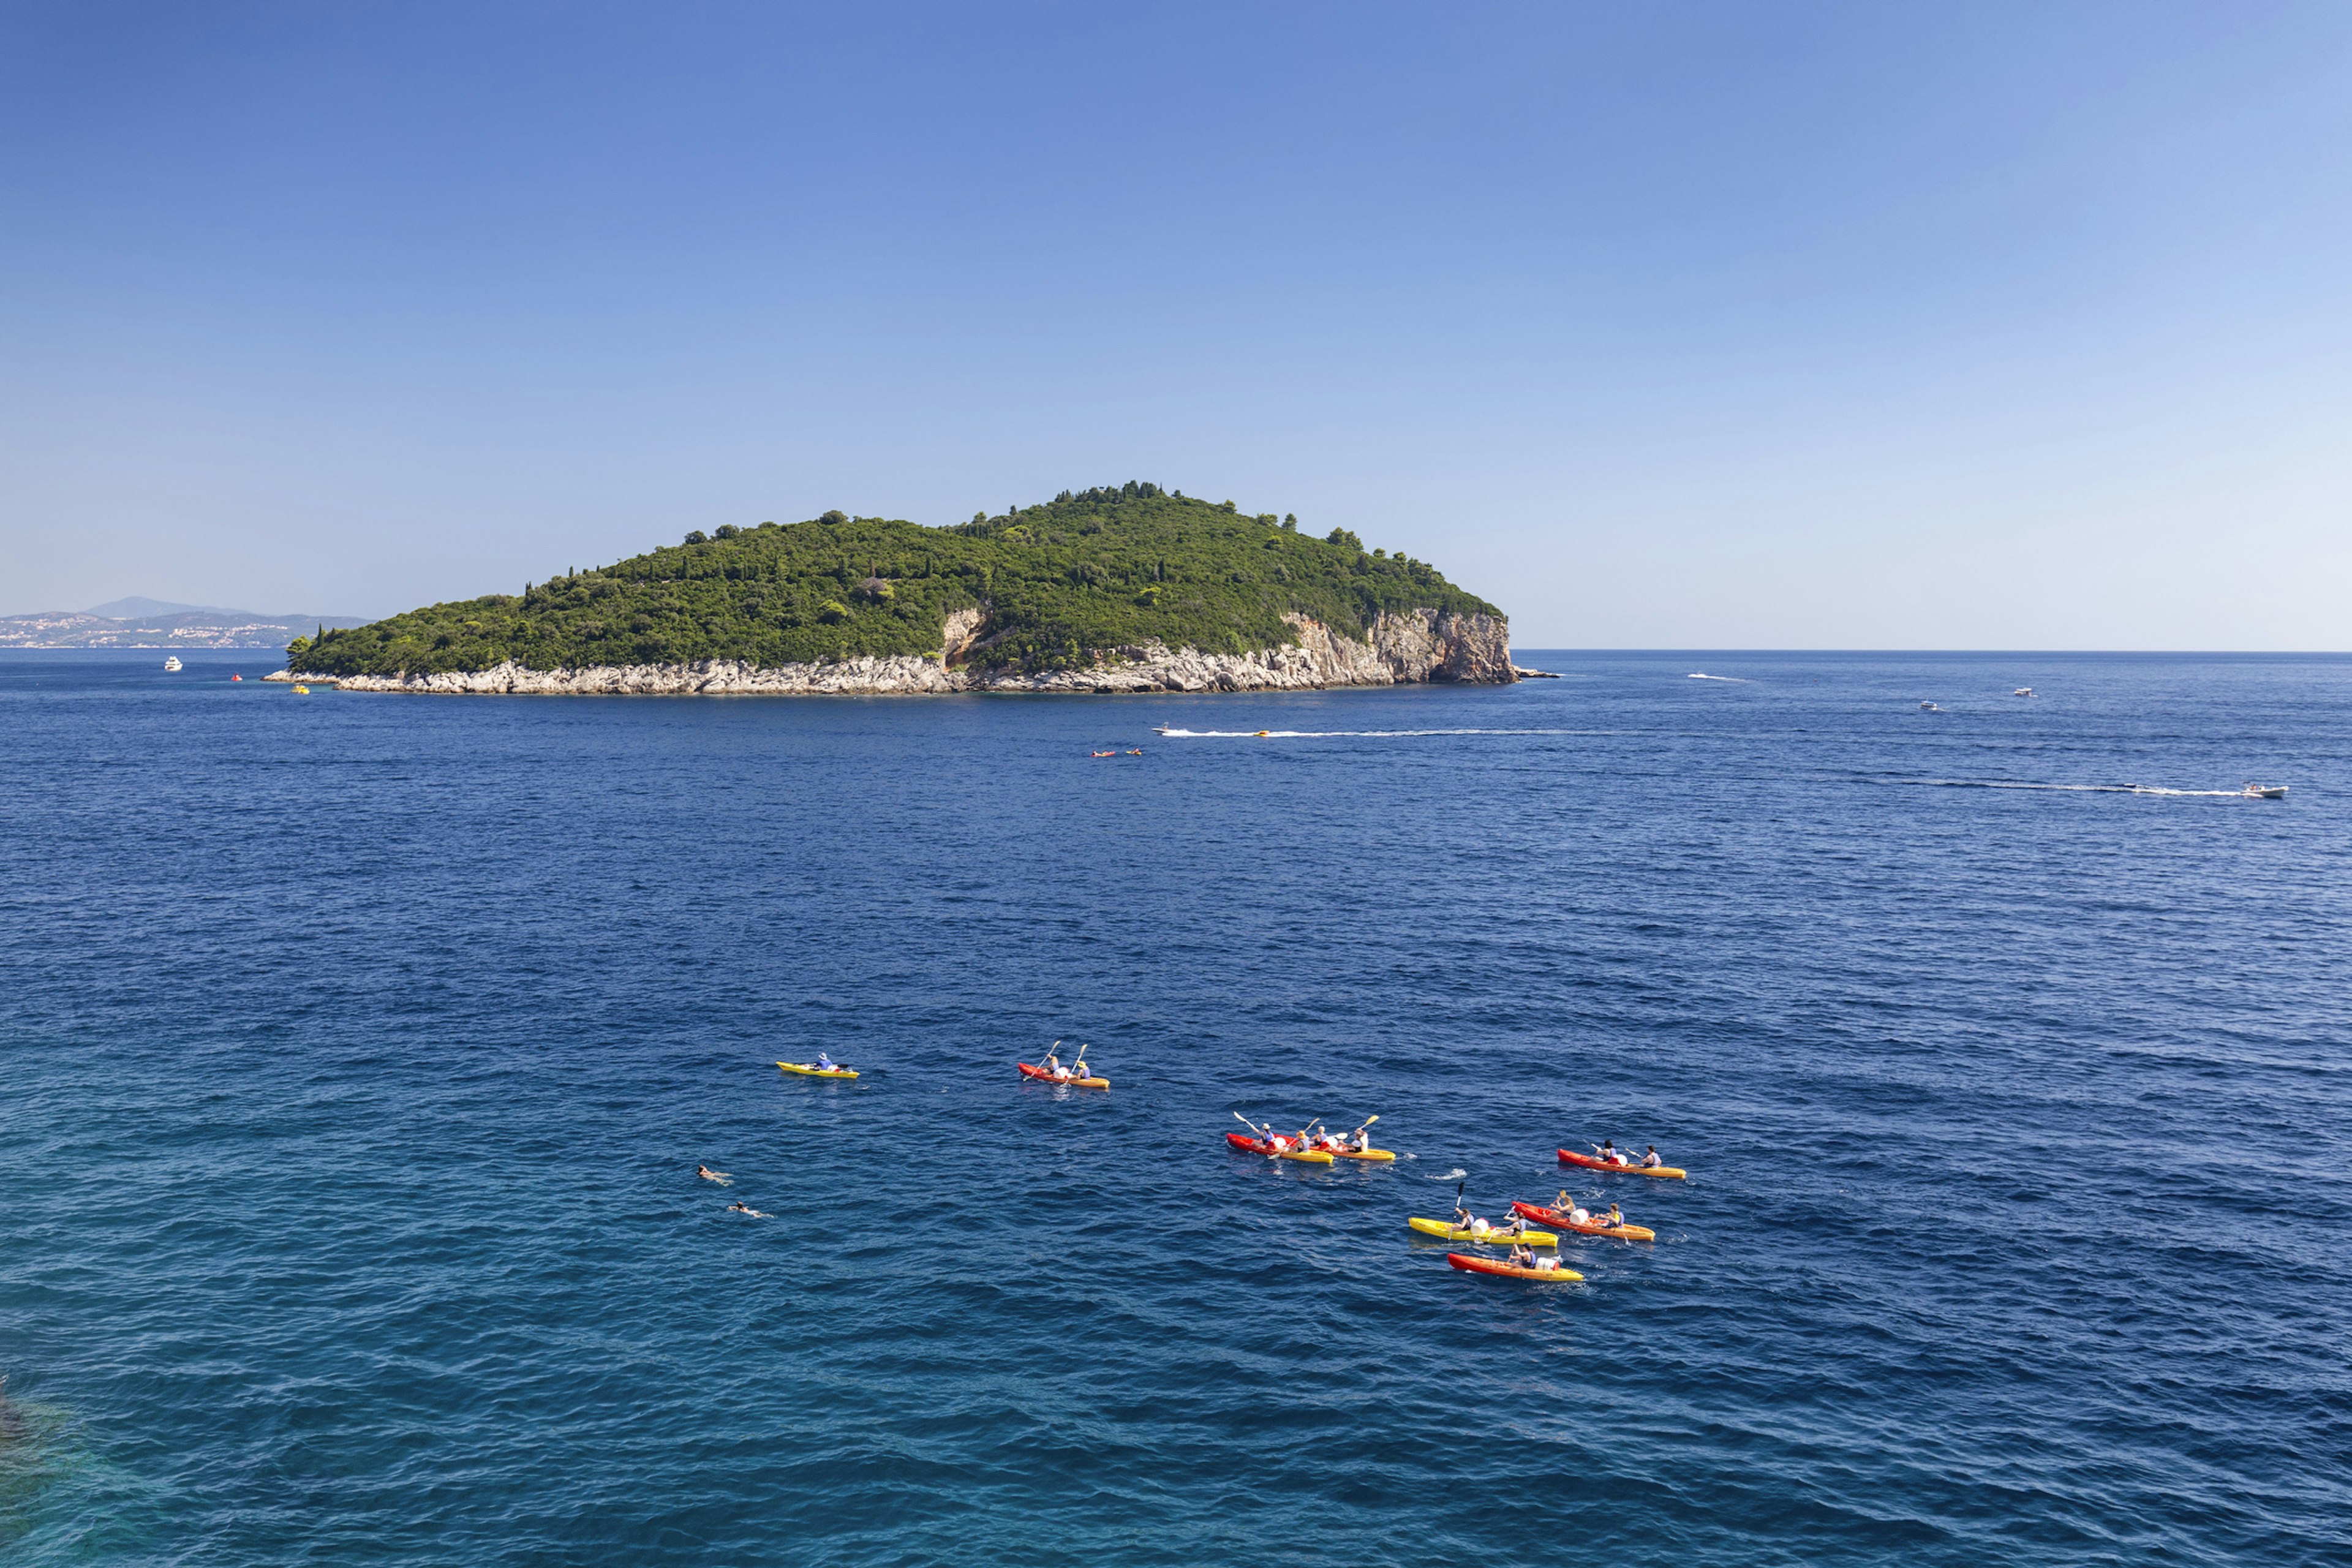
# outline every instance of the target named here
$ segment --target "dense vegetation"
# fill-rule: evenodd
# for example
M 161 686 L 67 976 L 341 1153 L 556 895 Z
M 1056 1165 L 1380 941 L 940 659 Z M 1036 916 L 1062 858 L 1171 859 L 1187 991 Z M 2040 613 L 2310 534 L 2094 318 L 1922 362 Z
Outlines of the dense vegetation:
M 1038 669 L 1092 663 L 1096 652 L 1153 643 L 1235 653 L 1295 641 L 1283 614 L 1297 610 L 1355 636 L 1375 612 L 1416 607 L 1497 615 L 1493 606 L 1454 587 L 1426 563 L 1362 546 L 1344 529 L 1319 539 L 1297 531 L 1295 520 L 1255 515 L 1133 482 L 1085 491 L 945 529 L 836 512 L 790 526 L 729 527 L 601 569 L 568 574 L 511 595 L 441 604 L 289 646 L 293 668 L 341 675 L 481 669 L 509 659 L 539 669 L 730 658 L 766 665 L 829 660 L 856 655 L 937 654 L 948 612 L 984 605 L 989 616 L 971 662 Z

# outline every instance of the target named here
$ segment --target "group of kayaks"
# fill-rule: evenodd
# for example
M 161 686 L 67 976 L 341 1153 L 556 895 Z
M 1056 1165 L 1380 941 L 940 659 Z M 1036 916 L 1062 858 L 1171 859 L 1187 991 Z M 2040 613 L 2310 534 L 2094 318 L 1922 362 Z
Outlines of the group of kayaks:
M 1512 1201 L 1513 1220 L 1499 1227 L 1474 1216 L 1468 1222 L 1411 1216 L 1407 1225 L 1414 1232 L 1454 1243 L 1516 1249 L 1559 1248 L 1559 1232 L 1627 1241 L 1654 1241 L 1654 1230 L 1575 1208 Z M 1369 1146 L 1369 1128 L 1381 1118 L 1375 1114 L 1350 1133 L 1331 1134 L 1317 1121 L 1295 1134 L 1282 1134 L 1234 1113 L 1251 1131 L 1225 1133 L 1229 1146 L 1265 1157 L 1328 1166 L 1341 1159 L 1391 1163 L 1397 1152 Z M 1525 1264 L 1449 1251 L 1447 1262 L 1458 1271 L 1550 1282 L 1579 1281 L 1585 1277 L 1551 1257 Z M 1604 1143 L 1590 1155 L 1564 1148 L 1557 1150 L 1559 1163 L 1584 1169 L 1665 1179 L 1686 1179 L 1687 1171 L 1661 1163 L 1644 1163 Z M 1050 1051 L 1044 1065 L 1015 1061 L 1016 1071 L 1029 1079 L 1066 1087 L 1108 1089 L 1110 1082 L 1089 1068 L 1083 1046 L 1072 1064 L 1066 1066 Z M 815 1063 L 776 1062 L 785 1073 L 824 1079 L 856 1079 L 858 1073 L 820 1056 Z
M 1627 1241 L 1654 1241 L 1654 1230 L 1625 1222 L 1612 1205 L 1610 1215 L 1597 1215 L 1582 1208 L 1514 1201 L 1510 1223 L 1497 1226 L 1458 1209 L 1455 1219 L 1410 1217 L 1407 1224 L 1413 1232 L 1450 1242 L 1513 1249 L 1511 1260 L 1449 1251 L 1448 1263 L 1458 1271 L 1549 1282 L 1580 1281 L 1583 1276 L 1557 1258 L 1560 1232 Z M 1319 1121 L 1296 1134 L 1278 1134 L 1235 1113 L 1251 1132 L 1224 1134 L 1229 1146 L 1254 1153 L 1306 1163 L 1328 1165 L 1340 1158 L 1388 1162 L 1397 1159 L 1393 1152 L 1369 1148 L 1366 1131 L 1375 1116 L 1352 1133 L 1336 1136 L 1319 1131 Z M 1686 1171 L 1659 1163 L 1646 1163 L 1618 1152 L 1612 1143 L 1597 1146 L 1593 1156 L 1561 1148 L 1558 1152 L 1562 1163 L 1592 1170 L 1675 1179 L 1686 1178 Z M 1538 1248 L 1553 1248 L 1554 1256 L 1534 1258 Z M 1643 1158 L 1656 1162 L 1654 1150 Z

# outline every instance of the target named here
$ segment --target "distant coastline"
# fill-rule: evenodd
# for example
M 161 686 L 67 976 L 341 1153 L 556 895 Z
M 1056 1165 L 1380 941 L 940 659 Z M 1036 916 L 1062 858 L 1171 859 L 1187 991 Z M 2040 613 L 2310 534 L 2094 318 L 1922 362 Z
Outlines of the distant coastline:
M 54 611 L 0 617 L 0 647 L 68 649 L 108 648 L 190 650 L 283 649 L 296 638 L 328 629 L 347 629 L 367 624 L 354 617 L 264 613 L 129 598 L 99 605 L 86 611 Z

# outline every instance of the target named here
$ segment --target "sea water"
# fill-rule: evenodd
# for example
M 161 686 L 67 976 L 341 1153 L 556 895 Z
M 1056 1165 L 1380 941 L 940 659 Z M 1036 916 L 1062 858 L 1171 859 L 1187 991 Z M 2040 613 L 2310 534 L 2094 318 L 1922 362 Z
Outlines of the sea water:
M 1150 699 L 464 699 L 289 692 L 250 655 L 7 654 L 0 672 L 0 1553 L 11 1564 L 1436 1563 L 2317 1563 L 2351 1560 L 2352 660 L 2310 658 L 1521 654 L 1566 678 L 1507 687 Z M 1654 1245 L 1565 1240 L 1578 1285 L 1461 1275 L 1404 1221 L 1566 1190 L 1657 1230 Z M 1395 1164 L 1275 1164 L 1228 1148 L 1235 1118 L 1372 1129 Z M 1689 1168 L 1686 1183 L 1563 1168 L 1555 1152 L 1611 1138 Z M 1061 1042 L 1110 1079 L 1108 1093 L 1039 1086 L 1013 1070 Z M 861 1069 L 854 1083 L 781 1075 L 821 1049 Z M 2283 803 L 2232 796 L 2249 778 L 2292 785 Z

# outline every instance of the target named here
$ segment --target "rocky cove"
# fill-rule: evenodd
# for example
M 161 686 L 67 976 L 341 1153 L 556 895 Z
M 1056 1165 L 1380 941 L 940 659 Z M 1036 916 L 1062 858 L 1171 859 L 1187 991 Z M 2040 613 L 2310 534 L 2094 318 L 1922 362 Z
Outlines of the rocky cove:
M 1302 614 L 1284 616 L 1297 637 L 1294 644 L 1236 654 L 1154 644 L 1095 650 L 1090 666 L 1034 672 L 990 664 L 985 611 L 963 609 L 945 616 L 938 654 L 854 657 L 828 662 L 764 666 L 730 659 L 533 670 L 509 660 L 484 669 L 340 677 L 289 668 L 266 679 L 334 684 L 347 690 L 465 695 L 823 695 L 829 694 L 1235 692 L 1437 682 L 1507 683 L 1518 678 L 1509 653 L 1507 621 L 1497 616 L 1420 609 L 1376 613 L 1359 639 Z

